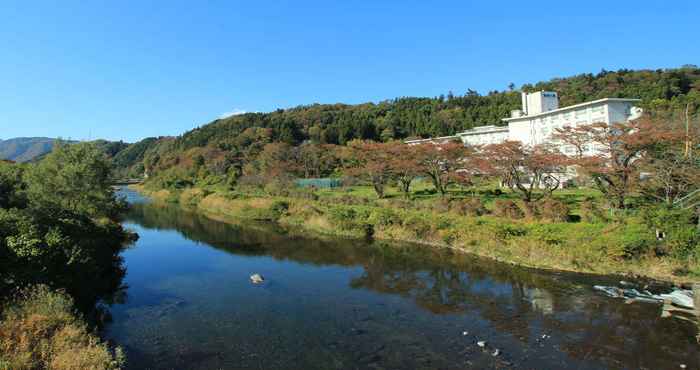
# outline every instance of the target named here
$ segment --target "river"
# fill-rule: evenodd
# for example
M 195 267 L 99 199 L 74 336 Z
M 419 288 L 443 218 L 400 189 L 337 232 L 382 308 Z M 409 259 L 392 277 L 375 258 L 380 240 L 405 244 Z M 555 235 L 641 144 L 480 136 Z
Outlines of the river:
M 700 346 L 696 343 L 697 325 L 674 318 L 661 318 L 659 304 L 630 303 L 596 294 L 592 284 L 617 284 L 619 278 L 536 271 L 424 246 L 352 240 L 326 240 L 300 236 L 268 224 L 231 225 L 179 208 L 145 202 L 134 192 L 122 190 L 133 205 L 125 220 L 125 226 L 141 235 L 137 243 L 123 252 L 126 290 L 109 308 L 112 318 L 103 335 L 126 348 L 130 369 L 485 369 L 494 368 L 535 369 L 679 369 L 682 363 L 689 369 L 700 369 Z M 250 284 L 249 275 L 259 272 L 267 280 L 261 285 Z

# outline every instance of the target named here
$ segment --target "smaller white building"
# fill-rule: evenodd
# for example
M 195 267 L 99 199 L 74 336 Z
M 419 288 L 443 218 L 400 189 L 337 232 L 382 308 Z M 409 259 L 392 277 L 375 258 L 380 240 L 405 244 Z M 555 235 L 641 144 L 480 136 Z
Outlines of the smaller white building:
M 408 140 L 404 141 L 405 144 L 413 146 L 413 145 L 417 145 L 430 143 L 437 144 L 443 144 L 449 142 L 458 141 L 459 137 L 456 135 L 452 136 L 447 136 L 434 138 L 418 139 Z
M 603 123 L 608 124 L 628 121 L 640 117 L 642 112 L 640 108 L 633 106 L 640 99 L 616 98 L 606 98 L 559 108 L 558 95 L 554 92 L 539 91 L 532 93 L 522 93 L 522 109 L 511 111 L 511 117 L 502 119 L 508 126 L 499 126 L 491 125 L 477 127 L 460 133 L 456 135 L 466 145 L 484 145 L 501 143 L 505 141 L 519 141 L 527 145 L 533 146 L 545 143 L 559 145 L 559 150 L 567 154 L 573 154 L 573 148 L 553 141 L 551 137 L 557 129 L 569 126 L 573 127 L 595 123 Z
M 466 131 L 457 134 L 456 136 L 466 145 L 470 145 L 474 146 L 494 144 L 501 143 L 509 139 L 509 128 L 506 126 L 501 126 L 489 125 L 487 126 L 482 126 Z

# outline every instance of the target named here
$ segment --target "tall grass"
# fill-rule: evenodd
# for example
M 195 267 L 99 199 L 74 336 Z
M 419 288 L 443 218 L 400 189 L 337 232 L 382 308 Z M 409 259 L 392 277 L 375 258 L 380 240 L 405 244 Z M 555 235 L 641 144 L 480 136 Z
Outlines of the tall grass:
M 72 299 L 65 294 L 54 292 L 45 286 L 38 286 L 24 291 L 3 307 L 0 325 L 0 370 L 28 370 L 32 369 L 77 370 L 87 369 L 104 370 L 120 369 L 124 363 L 124 355 L 119 347 L 113 351 L 95 335 L 89 331 L 88 327 L 75 311 Z

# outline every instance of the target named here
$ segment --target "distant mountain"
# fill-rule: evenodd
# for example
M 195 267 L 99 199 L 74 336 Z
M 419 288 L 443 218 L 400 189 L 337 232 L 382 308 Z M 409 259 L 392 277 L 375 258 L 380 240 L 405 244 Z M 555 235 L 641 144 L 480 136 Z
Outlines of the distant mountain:
M 51 151 L 57 139 L 41 137 L 24 137 L 20 138 L 14 138 L 6 140 L 0 140 L 0 159 L 12 160 L 16 162 L 27 162 L 44 155 Z

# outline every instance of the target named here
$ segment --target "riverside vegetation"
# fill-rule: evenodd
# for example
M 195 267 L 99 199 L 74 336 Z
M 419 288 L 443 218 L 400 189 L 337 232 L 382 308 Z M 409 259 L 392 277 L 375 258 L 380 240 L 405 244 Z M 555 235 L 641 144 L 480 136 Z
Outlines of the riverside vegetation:
M 700 236 L 698 232 L 695 194 L 700 176 L 696 131 L 684 129 L 673 121 L 656 121 L 645 118 L 634 122 L 614 124 L 610 129 L 596 124 L 556 132 L 561 139 L 585 145 L 596 145 L 603 153 L 587 157 L 580 152 L 567 156 L 550 147 L 540 146 L 529 148 L 515 141 L 478 148 L 466 148 L 457 143 L 410 146 L 397 142 L 354 141 L 345 146 L 316 146 L 309 144 L 296 147 L 282 143 L 265 144 L 255 159 L 244 164 L 245 170 L 234 178 L 217 176 L 203 158 L 156 174 L 141 189 L 155 198 L 237 218 L 273 220 L 281 224 L 325 234 L 409 241 L 449 247 L 520 265 L 585 272 L 631 274 L 670 280 L 698 279 L 700 275 Z M 296 187 L 293 179 L 305 173 L 319 173 L 338 177 L 346 186 L 333 189 L 305 189 Z M 575 167 L 579 175 L 567 190 L 550 174 L 563 172 Z M 644 171 L 654 174 L 643 180 Z
M 173 138 L 148 139 L 136 146 L 120 169 L 131 176 L 146 173 L 149 177 L 142 189 L 157 197 L 211 211 L 246 218 L 264 218 L 325 233 L 418 241 L 448 246 L 528 266 L 603 273 L 612 272 L 638 274 L 671 280 L 696 279 L 699 274 L 697 217 L 692 196 L 698 185 L 698 121 L 700 69 L 689 64 L 673 70 L 605 71 L 521 86 L 522 92 L 542 89 L 559 91 L 564 106 L 604 97 L 639 97 L 646 116 L 636 122 L 615 124 L 610 130 L 598 125 L 557 131 L 558 139 L 574 150 L 565 154 L 545 145 L 532 148 L 512 142 L 482 148 L 466 148 L 453 144 L 407 148 L 401 139 L 447 135 L 482 124 L 496 122 L 519 104 L 519 93 L 514 88 L 482 96 L 470 90 L 463 96 L 450 95 L 433 98 L 401 98 L 376 104 L 344 105 L 311 105 L 265 113 L 249 113 L 218 120 Z M 305 190 L 294 187 L 295 178 L 333 178 L 345 185 L 335 190 Z M 557 182 L 550 174 L 576 168 L 580 176 L 567 184 Z M 591 145 L 603 149 L 598 157 L 583 155 Z
M 121 351 L 102 342 L 94 332 L 105 312 L 97 302 L 108 300 L 120 291 L 124 270 L 119 253 L 135 236 L 122 229 L 117 218 L 125 205 L 116 199 L 110 184 L 111 166 L 104 153 L 93 144 L 58 144 L 52 153 L 36 164 L 0 163 L 0 369 L 119 369 L 124 361 Z

